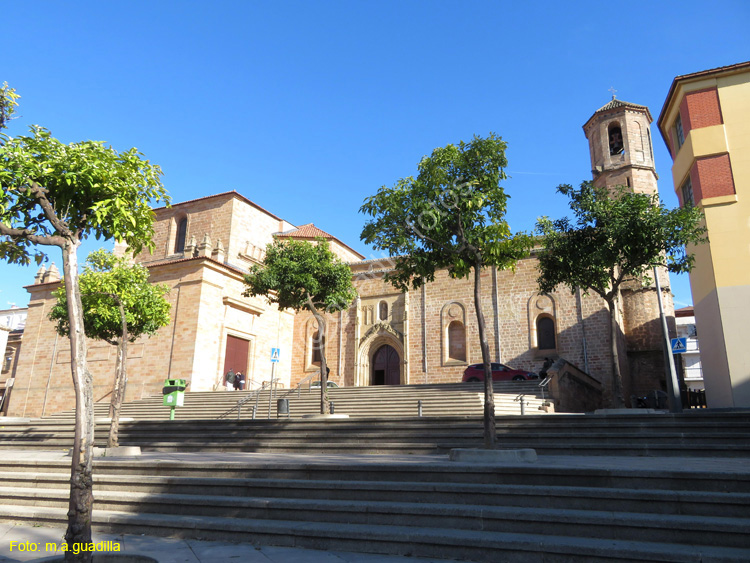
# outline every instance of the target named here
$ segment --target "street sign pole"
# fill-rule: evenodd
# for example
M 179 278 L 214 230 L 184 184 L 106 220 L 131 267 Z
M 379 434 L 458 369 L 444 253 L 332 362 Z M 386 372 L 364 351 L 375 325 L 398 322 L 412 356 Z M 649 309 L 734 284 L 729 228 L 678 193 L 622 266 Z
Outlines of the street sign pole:
M 673 355 L 671 352 L 671 346 L 666 318 L 664 311 L 660 284 L 658 274 L 657 267 L 653 268 L 657 294 L 658 304 L 664 340 L 665 354 L 669 370 L 666 376 L 670 412 L 675 413 L 682 413 L 682 404 L 679 386 L 677 379 Z
M 271 417 L 271 413 L 273 393 L 275 377 L 275 368 L 276 364 L 280 361 L 280 348 L 275 348 L 271 347 L 271 354 L 272 370 L 271 379 L 269 387 L 269 394 L 268 417 L 269 420 Z

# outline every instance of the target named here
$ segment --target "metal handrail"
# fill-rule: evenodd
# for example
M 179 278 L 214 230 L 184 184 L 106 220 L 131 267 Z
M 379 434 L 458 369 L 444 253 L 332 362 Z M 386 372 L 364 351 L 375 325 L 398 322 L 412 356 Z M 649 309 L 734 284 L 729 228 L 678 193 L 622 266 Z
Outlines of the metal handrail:
M 542 397 L 543 403 L 546 402 L 545 393 L 545 388 L 549 386 L 549 384 L 554 376 L 556 374 L 550 374 L 552 375 L 547 375 L 543 380 L 538 383 L 538 387 L 541 389 L 542 393 Z
M 261 387 L 254 390 L 244 398 L 238 401 L 236 405 L 231 408 L 217 417 L 217 419 L 222 419 L 228 417 L 236 408 L 237 412 L 237 418 L 240 419 L 241 409 L 242 406 L 253 399 L 255 399 L 256 403 L 254 408 L 256 411 L 261 392 L 267 388 L 271 389 L 274 383 L 278 382 L 278 378 L 270 381 L 264 381 L 261 386 Z
M 301 389 L 303 384 L 309 382 L 312 378 L 316 376 L 320 377 L 320 373 L 321 372 L 317 371 L 310 374 L 298 382 L 297 386 L 294 388 L 289 390 L 279 398 L 285 398 L 287 397 L 296 391 L 297 393 L 297 398 L 299 399 L 301 395 Z M 312 390 L 311 386 L 308 386 L 308 392 Z

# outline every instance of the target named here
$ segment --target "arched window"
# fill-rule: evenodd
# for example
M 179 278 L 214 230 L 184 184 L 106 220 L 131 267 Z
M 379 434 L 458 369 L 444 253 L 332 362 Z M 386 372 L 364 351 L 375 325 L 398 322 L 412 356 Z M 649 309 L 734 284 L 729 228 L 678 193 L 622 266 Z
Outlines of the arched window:
M 184 217 L 178 221 L 177 230 L 175 241 L 174 254 L 178 254 L 184 252 L 186 239 L 187 221 L 187 217 Z
M 552 318 L 545 316 L 541 316 L 536 321 L 538 348 L 541 350 L 548 350 L 556 348 L 556 342 L 554 322 Z
M 312 335 L 311 342 L 311 347 L 312 353 L 311 362 L 320 366 L 322 354 L 322 347 L 324 343 L 324 340 L 321 340 L 319 336 L 319 331 L 317 331 Z
M 385 301 L 381 301 L 379 305 L 379 320 L 384 321 L 386 321 L 388 317 L 388 305 Z
M 623 154 L 624 148 L 622 134 L 620 126 L 616 123 L 609 124 L 608 133 L 610 154 L 614 155 Z
M 462 322 L 458 321 L 452 321 L 448 327 L 448 354 L 449 360 L 466 361 L 466 339 L 465 328 Z

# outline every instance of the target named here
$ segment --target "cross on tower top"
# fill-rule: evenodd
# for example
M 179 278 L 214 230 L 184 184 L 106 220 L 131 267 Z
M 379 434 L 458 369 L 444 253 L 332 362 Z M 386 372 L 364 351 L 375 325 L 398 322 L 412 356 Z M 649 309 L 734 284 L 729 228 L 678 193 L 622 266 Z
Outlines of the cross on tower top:
M 611 86 L 608 90 L 612 93 L 612 97 L 613 101 L 616 97 L 616 94 L 617 90 L 612 87 Z

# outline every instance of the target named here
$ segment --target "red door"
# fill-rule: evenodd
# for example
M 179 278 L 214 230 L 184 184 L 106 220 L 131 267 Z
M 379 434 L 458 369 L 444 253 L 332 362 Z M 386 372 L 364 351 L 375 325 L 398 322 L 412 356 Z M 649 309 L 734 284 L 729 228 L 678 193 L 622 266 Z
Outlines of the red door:
M 384 345 L 377 350 L 373 358 L 372 385 L 398 385 L 401 383 L 400 376 L 400 360 L 398 354 L 394 348 L 388 345 Z
M 224 369 L 223 373 L 225 374 L 231 369 L 235 372 L 239 371 L 246 375 L 246 371 L 248 366 L 249 341 L 229 335 L 228 334 L 227 339 L 225 359 Z

